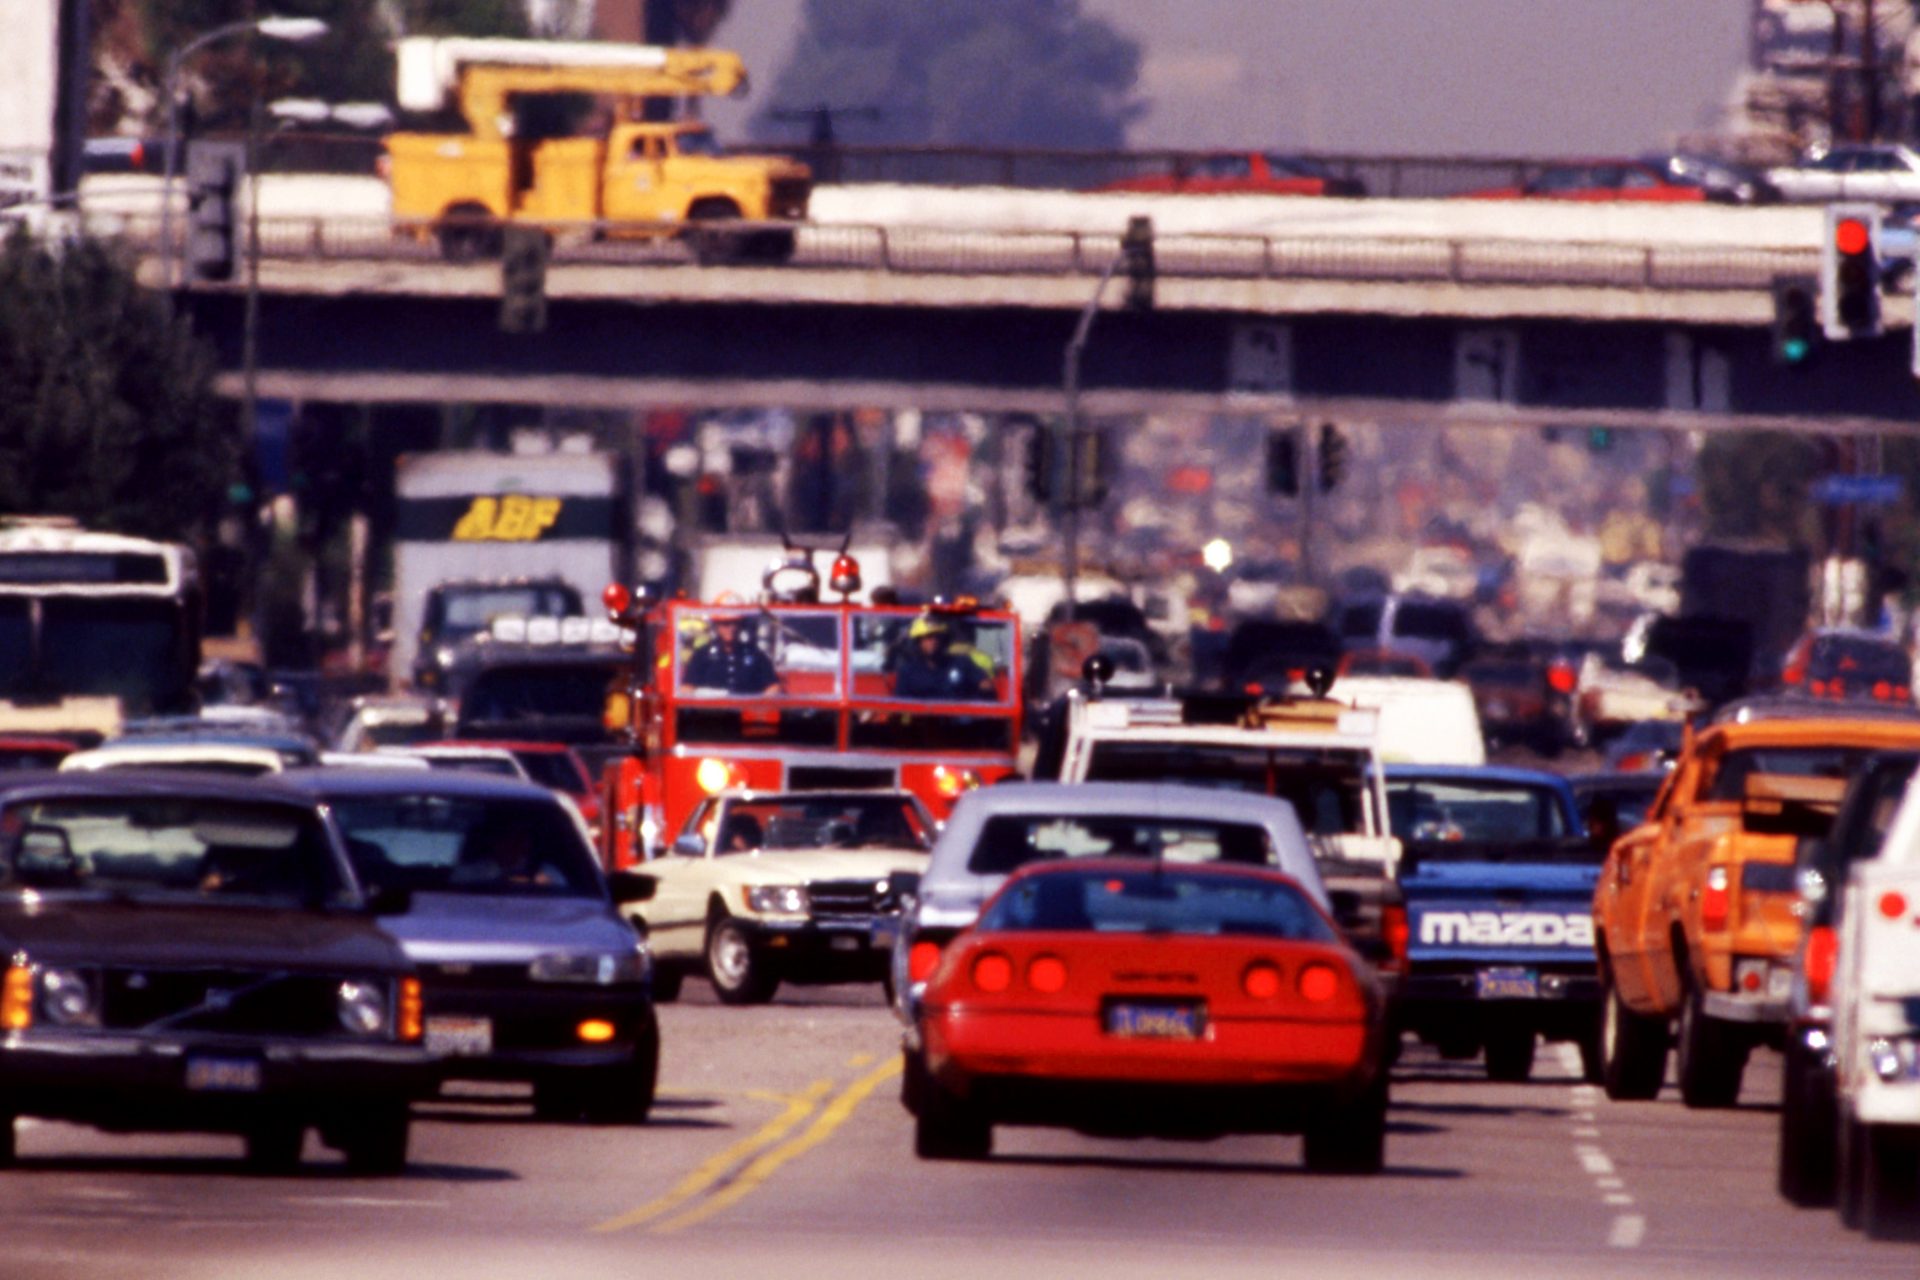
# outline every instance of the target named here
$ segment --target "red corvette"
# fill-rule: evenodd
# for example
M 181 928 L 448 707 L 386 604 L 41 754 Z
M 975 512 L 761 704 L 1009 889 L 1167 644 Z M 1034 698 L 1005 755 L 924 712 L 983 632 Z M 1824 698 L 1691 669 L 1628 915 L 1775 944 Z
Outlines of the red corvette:
M 1292 878 L 1264 868 L 1085 858 L 1032 864 L 1013 875 L 984 908 L 976 925 L 949 944 L 929 979 L 906 1054 L 903 1101 L 916 1118 L 916 1154 L 929 1159 L 980 1159 L 990 1154 L 995 1124 L 1065 1127 L 1096 1135 L 1211 1138 L 1230 1133 L 1303 1133 L 1307 1168 L 1324 1172 L 1372 1173 L 1383 1166 L 1387 1090 L 1381 998 L 1371 968 L 1349 948 L 1334 924 Z

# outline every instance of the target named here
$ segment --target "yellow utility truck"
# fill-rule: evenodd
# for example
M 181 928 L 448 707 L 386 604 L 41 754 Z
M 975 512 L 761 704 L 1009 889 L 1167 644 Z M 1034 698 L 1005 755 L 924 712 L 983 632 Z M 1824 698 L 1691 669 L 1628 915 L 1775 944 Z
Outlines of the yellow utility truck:
M 794 230 L 789 224 L 805 218 L 812 185 L 811 170 L 788 157 L 723 155 L 708 127 L 695 119 L 643 120 L 643 101 L 742 93 L 747 79 L 739 55 L 727 51 L 600 43 L 410 36 L 397 42 L 399 102 L 406 111 L 444 114 L 451 98 L 466 126 L 465 132 L 398 132 L 386 140 L 394 222 L 411 235 L 436 238 L 448 260 L 467 260 L 499 253 L 504 225 L 515 223 L 603 238 L 685 237 L 702 259 L 784 260 L 793 252 Z M 577 130 L 550 133 L 557 111 L 536 109 L 535 100 L 564 98 L 593 103 Z

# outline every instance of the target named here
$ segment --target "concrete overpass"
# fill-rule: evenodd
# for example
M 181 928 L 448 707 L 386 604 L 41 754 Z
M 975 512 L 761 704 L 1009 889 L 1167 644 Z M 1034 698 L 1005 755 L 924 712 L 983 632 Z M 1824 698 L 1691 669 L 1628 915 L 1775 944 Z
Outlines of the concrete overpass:
M 694 404 L 1058 411 L 1063 350 L 1132 213 L 1155 217 L 1158 276 L 1154 310 L 1102 314 L 1082 366 L 1082 409 L 1094 415 L 1168 410 L 1306 412 L 1382 421 L 1912 431 L 1920 413 L 1911 363 L 1911 302 L 1891 297 L 1886 337 L 1824 348 L 1802 368 L 1776 366 L 1769 343 L 1773 278 L 1815 274 L 1821 213 L 1808 209 L 1574 207 L 1464 201 L 1211 200 L 928 190 L 823 189 L 791 264 L 699 267 L 677 243 L 621 243 L 562 233 L 548 274 L 549 326 L 537 335 L 500 333 L 498 264 L 447 265 L 378 216 L 330 216 L 271 204 L 264 193 L 257 389 L 266 397 L 355 401 L 474 401 L 612 407 Z M 220 351 L 227 391 L 238 393 L 244 309 L 240 286 L 195 286 L 182 301 Z

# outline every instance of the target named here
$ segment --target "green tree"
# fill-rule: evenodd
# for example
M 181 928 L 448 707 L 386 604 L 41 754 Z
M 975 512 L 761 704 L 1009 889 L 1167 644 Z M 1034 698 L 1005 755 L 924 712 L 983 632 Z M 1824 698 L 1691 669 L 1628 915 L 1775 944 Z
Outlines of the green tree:
M 1102 20 L 1081 15 L 1080 0 L 973 0 L 960 4 L 901 4 L 894 0 L 806 0 L 801 34 L 752 128 L 758 138 L 792 138 L 792 126 L 773 121 L 771 112 L 822 106 L 876 108 L 875 118 L 847 118 L 844 140 L 915 145 L 989 145 L 1101 149 L 1123 146 L 1127 126 L 1146 109 L 1133 95 L 1142 59 L 1138 44 Z
M 227 490 L 238 474 L 239 446 L 232 413 L 211 394 L 212 356 L 183 320 L 170 317 L 160 296 L 137 286 L 128 265 L 108 243 L 86 239 L 60 246 L 39 243 L 18 230 L 0 246 L 0 513 L 65 514 L 94 527 L 158 537 L 199 540 L 225 507 Z

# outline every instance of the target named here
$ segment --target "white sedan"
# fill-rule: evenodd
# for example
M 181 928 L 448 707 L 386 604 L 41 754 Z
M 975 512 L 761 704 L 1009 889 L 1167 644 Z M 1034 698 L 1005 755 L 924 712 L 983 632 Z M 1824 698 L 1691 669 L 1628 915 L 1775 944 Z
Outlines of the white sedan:
M 1843 144 L 1808 153 L 1797 165 L 1770 170 L 1767 176 L 1787 201 L 1814 202 L 1854 200 L 1885 203 L 1920 202 L 1920 153 L 1903 143 Z

